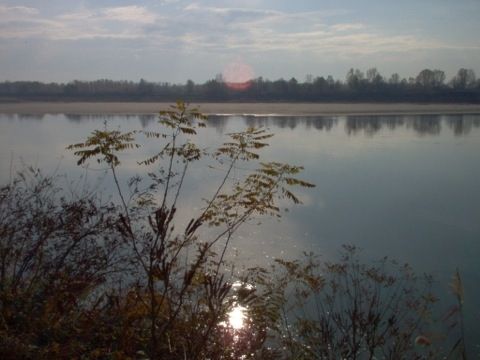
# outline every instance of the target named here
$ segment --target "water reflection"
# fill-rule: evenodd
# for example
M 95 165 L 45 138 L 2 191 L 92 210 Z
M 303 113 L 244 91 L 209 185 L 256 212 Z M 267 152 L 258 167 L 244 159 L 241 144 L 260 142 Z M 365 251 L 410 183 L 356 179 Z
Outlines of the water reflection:
M 442 117 L 437 115 L 425 115 L 421 117 L 414 117 L 411 122 L 408 122 L 407 125 L 409 127 L 411 126 L 417 134 L 424 135 L 436 135 L 440 134 L 441 130 L 441 123 Z
M 0 114 L 0 119 L 5 118 L 3 119 L 8 119 L 9 121 L 22 120 L 28 120 L 26 121 L 35 120 L 42 120 L 47 115 L 43 114 L 30 114 L 24 113 L 22 114 Z
M 247 308 L 241 305 L 237 305 L 233 307 L 233 308 L 228 314 L 228 322 L 229 326 L 235 330 L 238 330 L 243 328 L 246 317 L 246 314 Z
M 64 117 L 73 123 L 81 123 L 87 121 L 111 121 L 116 120 L 120 117 L 126 120 L 138 120 L 142 128 L 146 128 L 147 127 L 157 120 L 158 116 L 155 114 L 142 114 L 138 115 L 126 114 L 119 115 L 113 114 L 87 114 L 89 115 L 81 114 L 65 114 Z
M 347 135 L 364 134 L 368 136 L 373 136 L 383 130 L 393 131 L 399 129 L 413 130 L 416 135 L 439 135 L 444 128 L 452 131 L 454 135 L 461 136 L 469 134 L 473 129 L 480 128 L 480 115 L 464 114 L 452 115 L 360 115 L 342 116 L 300 116 L 226 115 L 213 115 L 209 116 L 208 126 L 215 129 L 218 134 L 223 134 L 229 121 L 240 121 L 244 126 L 256 127 L 260 126 L 284 129 L 295 129 L 299 127 L 308 130 L 313 129 L 324 132 L 328 132 L 337 127 L 343 125 Z M 155 123 L 158 117 L 156 114 L 143 114 L 139 115 L 125 114 L 120 115 L 116 114 L 64 114 L 65 118 L 74 123 L 93 121 L 112 121 L 120 118 L 131 121 L 138 121 L 142 128 L 146 128 Z M 0 115 L 9 120 L 42 120 L 47 115 L 29 114 Z
M 416 134 L 422 136 L 428 135 L 433 136 L 439 135 L 445 128 L 451 130 L 457 136 L 466 135 L 470 133 L 473 129 L 480 128 L 480 115 L 427 115 L 405 116 L 396 115 L 372 116 L 363 115 L 359 116 L 354 115 L 350 116 L 331 117 L 313 116 L 253 116 L 210 116 L 208 125 L 216 129 L 218 133 L 223 134 L 227 124 L 231 121 L 241 121 L 247 126 L 254 127 L 265 126 L 263 127 L 296 129 L 298 127 L 308 130 L 313 129 L 320 131 L 327 132 L 338 126 L 344 124 L 345 134 L 354 136 L 362 133 L 368 136 L 373 136 L 384 130 L 394 131 L 400 129 L 412 130 Z
M 288 128 L 292 130 L 298 127 L 309 129 L 313 128 L 322 131 L 329 131 L 337 125 L 340 119 L 339 117 L 299 116 L 255 116 L 251 115 L 241 116 L 231 116 L 211 115 L 209 117 L 208 126 L 216 128 L 218 133 L 222 134 L 227 125 L 230 121 L 241 121 L 245 126 L 252 127 L 261 127 Z
M 453 115 L 446 117 L 446 122 L 449 127 L 453 130 L 455 135 L 462 135 L 467 134 L 471 132 L 472 128 L 476 128 L 480 127 L 480 116 L 464 115 Z
M 456 136 L 469 134 L 473 128 L 480 128 L 480 117 L 469 115 L 451 115 L 447 116 L 439 115 L 421 115 L 417 116 L 347 116 L 345 120 L 345 129 L 347 134 L 352 135 L 356 135 L 362 132 L 367 135 L 372 136 L 384 129 L 393 131 L 399 128 L 403 128 L 412 130 L 418 135 L 439 135 L 442 130 L 442 125 L 445 125 L 454 132 Z
M 403 118 L 390 118 L 380 117 L 352 116 L 347 116 L 345 122 L 345 130 L 348 135 L 355 135 L 359 133 L 359 132 L 363 132 L 371 136 L 378 132 L 384 126 L 388 126 L 389 129 L 394 129 L 399 126 L 404 126 Z
M 244 283 L 238 281 L 232 284 L 232 290 L 234 291 L 234 295 L 232 296 L 233 304 L 231 309 L 228 314 L 228 319 L 226 324 L 224 323 L 223 325 L 236 331 L 244 328 L 246 325 L 248 309 L 243 303 L 250 293 L 251 294 L 254 290 L 253 285 Z

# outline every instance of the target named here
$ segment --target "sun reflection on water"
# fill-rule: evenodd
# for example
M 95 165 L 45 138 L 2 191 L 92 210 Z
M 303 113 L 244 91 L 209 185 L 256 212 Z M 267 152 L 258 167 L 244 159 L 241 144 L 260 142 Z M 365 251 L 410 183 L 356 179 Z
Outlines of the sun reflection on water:
M 234 330 L 238 330 L 243 328 L 245 323 L 246 315 L 246 310 L 247 310 L 244 306 L 238 305 L 237 305 L 229 312 L 228 317 L 228 325 L 231 326 Z
M 253 286 L 249 284 L 244 283 L 237 281 L 232 284 L 232 288 L 236 293 L 232 298 L 233 302 L 232 307 L 228 313 L 226 321 L 222 322 L 221 325 L 225 327 L 230 328 L 235 331 L 244 330 L 247 325 L 248 319 L 248 310 L 247 306 L 242 305 L 241 301 L 241 297 L 238 292 L 242 290 L 251 291 L 253 290 Z
M 225 300 L 226 311 L 225 316 L 219 324 L 217 340 L 225 351 L 230 354 L 231 358 L 240 360 L 254 357 L 257 351 L 266 340 L 267 329 L 262 321 L 256 321 L 257 310 L 255 301 L 259 298 L 255 294 L 255 287 L 245 282 L 240 281 L 236 281 L 231 284 L 231 294 L 229 298 Z

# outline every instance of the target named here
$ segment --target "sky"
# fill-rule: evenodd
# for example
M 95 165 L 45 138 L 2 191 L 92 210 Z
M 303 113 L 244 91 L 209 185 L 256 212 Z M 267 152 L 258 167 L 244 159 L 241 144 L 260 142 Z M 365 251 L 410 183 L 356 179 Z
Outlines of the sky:
M 151 81 L 184 83 L 189 79 L 201 83 L 219 74 L 240 71 L 235 80 L 240 80 L 243 76 L 273 79 L 294 77 L 302 82 L 308 74 L 344 79 L 347 72 L 352 67 L 364 70 L 375 66 L 385 77 L 397 71 L 402 77 L 414 76 L 424 68 L 437 68 L 445 71 L 449 79 L 460 67 L 471 68 L 480 76 L 480 0 L 241 0 L 140 0 L 136 1 L 118 0 L 0 0 L 0 81 L 30 80 L 63 82 L 74 80 L 91 80 L 103 78 L 137 81 L 141 78 Z

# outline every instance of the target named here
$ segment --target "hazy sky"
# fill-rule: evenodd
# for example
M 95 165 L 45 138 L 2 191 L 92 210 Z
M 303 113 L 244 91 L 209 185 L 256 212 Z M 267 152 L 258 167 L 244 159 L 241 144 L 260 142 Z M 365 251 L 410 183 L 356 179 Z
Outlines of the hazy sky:
M 384 76 L 396 72 L 405 77 L 415 75 L 424 68 L 438 68 L 446 71 L 448 79 L 461 67 L 473 68 L 480 76 L 480 0 L 238 0 L 144 0 L 138 1 L 114 0 L 20 0 L 14 1 L 0 0 L 0 80 L 30 80 L 53 81 L 84 80 L 104 78 L 136 80 L 143 78 L 154 81 L 185 82 L 188 78 L 200 83 L 239 63 L 249 65 L 255 75 L 271 79 L 295 77 L 301 81 L 309 74 L 343 78 L 350 67 L 368 68 L 377 67 Z

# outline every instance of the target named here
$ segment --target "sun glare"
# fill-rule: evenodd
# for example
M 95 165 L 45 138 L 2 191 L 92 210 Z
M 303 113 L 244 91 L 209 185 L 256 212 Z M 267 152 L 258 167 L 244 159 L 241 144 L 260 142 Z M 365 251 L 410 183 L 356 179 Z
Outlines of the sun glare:
M 231 63 L 226 66 L 222 74 L 225 83 L 229 88 L 237 90 L 244 90 L 249 88 L 254 77 L 254 72 L 251 66 L 241 61 Z
M 244 321 L 246 317 L 245 313 L 246 309 L 245 307 L 238 305 L 232 309 L 228 315 L 228 323 L 233 329 L 238 330 L 244 327 Z

